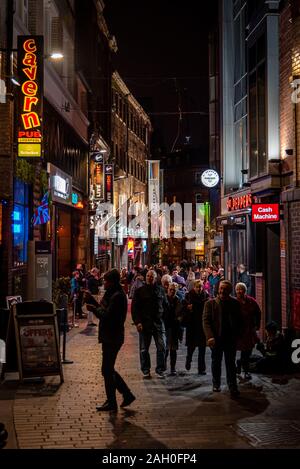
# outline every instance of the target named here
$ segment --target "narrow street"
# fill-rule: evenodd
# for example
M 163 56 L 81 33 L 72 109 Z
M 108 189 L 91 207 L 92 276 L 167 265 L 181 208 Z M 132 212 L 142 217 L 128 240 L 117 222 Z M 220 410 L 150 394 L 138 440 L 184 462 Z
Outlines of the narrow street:
M 97 328 L 87 328 L 85 320 L 81 322 L 80 328 L 72 331 L 73 337 L 68 341 L 67 358 L 73 360 L 74 364 L 64 365 L 64 384 L 58 387 L 58 378 L 46 378 L 44 385 L 19 385 L 12 407 L 17 447 L 22 448 L 166 448 L 251 448 L 300 447 L 300 376 L 290 376 L 281 380 L 282 384 L 273 384 L 271 378 L 253 376 L 252 383 L 240 383 L 241 397 L 238 401 L 232 401 L 227 393 L 223 375 L 222 393 L 213 394 L 211 390 L 210 353 L 207 349 L 208 372 L 206 376 L 197 376 L 195 358 L 190 372 L 185 371 L 185 345 L 180 346 L 176 377 L 168 376 L 163 380 L 155 377 L 153 363 L 155 364 L 154 344 L 151 346 L 152 366 L 152 380 L 143 380 L 139 369 L 138 338 L 129 314 L 126 325 L 126 341 L 118 357 L 117 367 L 138 399 L 126 410 L 119 409 L 118 414 L 96 413 L 95 406 L 106 399 L 100 369 L 100 348 L 97 341 Z

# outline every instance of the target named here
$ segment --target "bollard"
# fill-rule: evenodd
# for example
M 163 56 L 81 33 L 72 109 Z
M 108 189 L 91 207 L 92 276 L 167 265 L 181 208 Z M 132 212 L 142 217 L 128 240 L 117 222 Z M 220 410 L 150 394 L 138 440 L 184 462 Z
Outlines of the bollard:
M 59 321 L 60 333 L 62 333 L 63 337 L 63 344 L 62 359 L 62 363 L 65 364 L 71 364 L 74 362 L 73 361 L 66 359 L 66 335 L 68 331 L 68 313 L 66 308 L 62 308 L 57 310 L 57 313 L 60 320 Z

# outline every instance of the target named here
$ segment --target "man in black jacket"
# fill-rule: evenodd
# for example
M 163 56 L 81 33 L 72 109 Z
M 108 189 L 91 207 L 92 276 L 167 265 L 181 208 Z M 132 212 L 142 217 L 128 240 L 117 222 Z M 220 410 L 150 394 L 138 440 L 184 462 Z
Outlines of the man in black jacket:
M 102 405 L 95 407 L 99 411 L 117 411 L 116 390 L 118 390 L 123 396 L 122 408 L 134 402 L 135 398 L 121 376 L 114 368 L 117 356 L 120 349 L 124 342 L 124 324 L 126 319 L 127 309 L 127 298 L 120 284 L 120 275 L 117 269 L 113 269 L 104 274 L 104 287 L 106 291 L 100 304 L 95 310 L 95 314 L 100 321 L 99 326 L 99 343 L 102 343 L 102 374 L 104 378 L 107 401 Z
M 207 341 L 207 345 L 212 349 L 212 364 L 213 386 L 213 392 L 220 392 L 221 376 L 221 367 L 223 352 L 225 357 L 226 374 L 227 382 L 232 398 L 238 397 L 239 393 L 237 386 L 236 375 L 236 368 L 235 361 L 237 344 L 237 340 L 241 331 L 242 323 L 242 315 L 239 302 L 230 295 L 232 291 L 232 284 L 228 281 L 224 280 L 219 284 L 218 298 L 210 300 L 205 303 L 203 317 L 203 328 Z
M 151 365 L 149 349 L 153 335 L 155 341 L 157 353 L 157 360 L 156 373 L 159 378 L 164 378 L 166 347 L 166 339 L 165 328 L 163 320 L 164 309 L 166 305 L 166 298 L 164 290 L 161 286 L 157 284 L 157 273 L 153 270 L 149 270 L 146 275 L 146 284 L 135 291 L 132 303 L 132 317 L 133 321 L 136 326 L 139 333 L 139 343 L 141 368 L 144 378 L 150 378 L 150 371 Z

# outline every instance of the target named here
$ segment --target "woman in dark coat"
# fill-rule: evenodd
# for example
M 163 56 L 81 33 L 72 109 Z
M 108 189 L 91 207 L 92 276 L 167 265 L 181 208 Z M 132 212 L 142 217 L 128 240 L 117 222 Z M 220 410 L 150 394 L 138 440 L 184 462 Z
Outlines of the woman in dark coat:
M 209 299 L 209 295 L 203 290 L 201 280 L 195 281 L 193 289 L 185 295 L 184 306 L 185 313 L 184 316 L 184 322 L 186 326 L 186 338 L 187 354 L 185 366 L 187 370 L 191 370 L 191 364 L 194 351 L 198 346 L 198 374 L 202 375 L 206 374 L 205 356 L 206 346 L 206 338 L 203 330 L 202 321 L 203 310 L 205 302 Z
M 167 295 L 167 300 L 164 313 L 164 320 L 166 331 L 167 346 L 166 349 L 166 368 L 167 366 L 167 357 L 170 352 L 170 361 L 171 375 L 176 375 L 176 367 L 178 344 L 179 341 L 182 341 L 182 331 L 181 327 L 182 313 L 182 303 L 176 295 L 176 289 L 177 285 L 174 283 L 170 283 L 168 288 Z
M 251 379 L 251 375 L 249 373 L 249 365 L 251 353 L 253 348 L 258 341 L 256 331 L 260 329 L 261 311 L 258 304 L 255 299 L 246 294 L 247 290 L 246 284 L 240 282 L 236 284 L 235 290 L 237 299 L 240 303 L 243 319 L 242 331 L 237 344 L 237 350 L 241 350 L 241 357 L 240 361 L 237 361 L 237 370 L 239 374 L 242 368 L 245 374 L 245 379 Z

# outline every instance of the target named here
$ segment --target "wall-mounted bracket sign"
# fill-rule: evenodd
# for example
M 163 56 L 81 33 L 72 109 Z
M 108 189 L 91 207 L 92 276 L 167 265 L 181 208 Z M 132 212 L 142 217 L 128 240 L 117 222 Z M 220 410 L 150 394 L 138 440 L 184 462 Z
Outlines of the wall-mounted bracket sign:
M 208 169 L 203 172 L 201 176 L 201 180 L 202 184 L 206 187 L 211 188 L 215 187 L 219 182 L 219 175 L 216 171 L 212 169 Z
M 252 222 L 279 222 L 280 220 L 280 208 L 279 204 L 253 204 L 252 207 Z
M 18 157 L 37 158 L 42 157 L 42 136 L 43 104 L 43 36 L 18 36 L 18 77 L 20 81 L 19 101 L 18 110 L 18 128 L 17 132 L 18 152 Z

